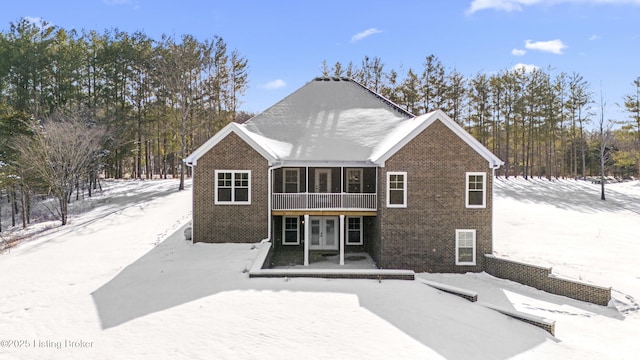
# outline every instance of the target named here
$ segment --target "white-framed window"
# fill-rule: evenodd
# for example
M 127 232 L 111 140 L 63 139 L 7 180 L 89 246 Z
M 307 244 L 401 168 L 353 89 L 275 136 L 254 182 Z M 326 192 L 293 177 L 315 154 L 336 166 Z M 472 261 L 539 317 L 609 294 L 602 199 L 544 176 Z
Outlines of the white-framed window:
M 407 204 L 407 172 L 387 172 L 387 207 L 394 208 L 406 208 Z
M 283 174 L 283 188 L 285 193 L 299 193 L 299 171 L 298 167 L 293 169 L 284 169 Z
M 456 265 L 476 265 L 476 229 L 456 229 Z
M 362 169 L 346 169 L 347 183 L 347 193 L 362 193 Z
M 216 180 L 215 185 L 215 196 L 214 203 L 219 205 L 232 204 L 250 205 L 251 201 L 251 170 L 215 170 L 215 176 Z
M 467 172 L 466 175 L 465 203 L 467 208 L 486 208 L 486 173 L 482 172 Z
M 284 216 L 283 219 L 283 230 L 282 245 L 300 245 L 300 225 L 299 227 L 300 222 L 298 217 Z
M 346 238 L 346 245 L 363 245 L 363 217 L 346 217 L 347 222 L 346 231 L 347 231 Z

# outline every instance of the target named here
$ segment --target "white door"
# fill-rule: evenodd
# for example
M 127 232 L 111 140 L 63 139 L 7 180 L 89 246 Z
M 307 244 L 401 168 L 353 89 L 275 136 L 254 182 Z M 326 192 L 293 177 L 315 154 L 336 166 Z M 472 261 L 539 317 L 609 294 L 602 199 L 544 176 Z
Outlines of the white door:
M 316 169 L 315 174 L 315 193 L 331 193 L 331 169 Z
M 339 217 L 310 217 L 310 239 L 309 248 L 313 250 L 336 250 L 338 249 Z

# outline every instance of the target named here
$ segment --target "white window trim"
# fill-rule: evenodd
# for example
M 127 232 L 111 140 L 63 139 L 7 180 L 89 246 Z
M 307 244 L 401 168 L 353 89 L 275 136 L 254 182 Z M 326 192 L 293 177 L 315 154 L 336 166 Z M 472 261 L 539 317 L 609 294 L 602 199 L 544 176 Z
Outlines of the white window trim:
M 345 244 L 348 245 L 363 245 L 363 234 L 364 230 L 363 217 L 359 216 L 347 216 L 345 222 Z M 349 242 L 349 228 L 348 226 L 350 217 L 351 218 L 359 218 L 360 220 L 360 237 L 359 242 Z
M 251 205 L 251 170 L 215 170 L 214 177 L 215 186 L 214 189 L 214 205 Z M 218 201 L 218 173 L 232 173 L 231 186 L 231 201 Z M 248 194 L 247 201 L 235 201 L 235 175 L 238 173 L 244 173 L 248 174 Z
M 407 172 L 387 172 L 386 191 L 386 206 L 389 208 L 407 208 L 407 203 L 408 183 Z M 403 175 L 404 181 L 404 185 L 403 204 L 390 204 L 390 181 L 391 175 Z
M 455 244 L 455 261 L 456 265 L 461 266 L 476 266 L 476 250 L 477 252 L 476 243 L 476 229 L 456 229 Z M 473 260 L 470 262 L 459 262 L 459 250 L 460 249 L 459 242 L 459 237 L 460 233 L 465 233 L 470 231 L 472 234 Z
M 486 208 L 487 187 L 486 186 L 486 172 L 467 172 L 465 175 L 465 204 L 466 208 Z M 469 176 L 482 176 L 482 184 L 483 188 L 482 195 L 482 205 L 473 205 L 469 204 Z
M 282 176 L 283 180 L 283 193 L 286 192 L 286 187 L 287 183 L 286 178 L 286 172 L 289 171 L 295 171 L 297 174 L 297 189 L 296 193 L 300 193 L 300 169 L 298 168 L 285 168 L 284 167 Z
M 300 224 L 299 217 L 295 216 L 283 216 L 282 225 L 282 245 L 286 246 L 293 245 L 300 245 Z M 295 243 L 291 242 L 287 242 L 285 241 L 286 237 L 286 219 L 288 218 L 295 219 L 296 221 L 297 226 L 296 230 L 297 234 Z

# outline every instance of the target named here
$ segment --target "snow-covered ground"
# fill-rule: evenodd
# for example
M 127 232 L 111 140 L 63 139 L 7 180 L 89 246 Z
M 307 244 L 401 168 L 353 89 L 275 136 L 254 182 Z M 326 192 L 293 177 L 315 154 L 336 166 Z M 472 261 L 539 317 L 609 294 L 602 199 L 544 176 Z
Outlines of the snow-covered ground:
M 549 294 L 483 274 L 450 275 L 419 274 L 423 277 L 480 292 L 479 300 L 556 320 L 556 338 L 539 329 L 509 318 L 481 306 L 431 288 L 418 281 L 310 279 L 249 279 L 247 273 L 259 249 L 260 244 L 189 244 L 181 233 L 191 216 L 191 191 L 177 192 L 177 181 L 105 181 L 105 192 L 77 204 L 66 227 L 35 226 L 27 233 L 11 232 L 2 236 L 27 236 L 24 241 L 0 255 L 0 359 L 179 359 L 412 359 L 439 358 L 522 359 L 631 359 L 637 357 L 637 340 L 640 336 L 640 316 L 636 298 L 640 300 L 640 268 L 634 260 L 640 249 L 640 184 L 636 182 L 608 185 L 608 201 L 600 202 L 597 186 L 572 180 L 548 182 L 544 180 L 500 179 L 495 182 L 495 251 L 501 256 L 553 267 L 556 274 L 612 287 L 615 300 L 610 307 L 592 305 Z

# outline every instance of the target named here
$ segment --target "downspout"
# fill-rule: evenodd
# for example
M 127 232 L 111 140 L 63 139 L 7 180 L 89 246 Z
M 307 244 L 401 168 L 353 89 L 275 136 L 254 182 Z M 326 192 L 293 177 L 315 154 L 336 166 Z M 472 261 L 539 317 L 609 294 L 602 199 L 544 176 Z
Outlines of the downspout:
M 193 246 L 195 237 L 194 234 L 194 229 L 195 229 L 194 225 L 195 203 L 194 204 L 195 194 L 195 187 L 193 183 L 192 186 L 192 210 L 191 231 L 191 243 Z M 184 158 L 183 162 L 192 169 L 192 181 L 195 182 L 195 163 L 191 162 L 187 162 Z
M 492 184 L 491 195 L 491 254 L 489 255 L 493 255 L 494 251 L 494 243 L 495 215 L 494 217 L 495 211 L 494 197 L 495 189 L 495 171 L 503 165 L 499 163 L 495 163 L 490 166 L 492 171 L 491 186 Z M 484 267 L 483 271 L 486 271 L 486 264 L 483 260 Z
M 272 224 L 272 173 L 275 168 L 275 166 L 271 166 L 268 170 L 268 232 L 267 237 L 262 241 L 265 242 L 271 242 Z

